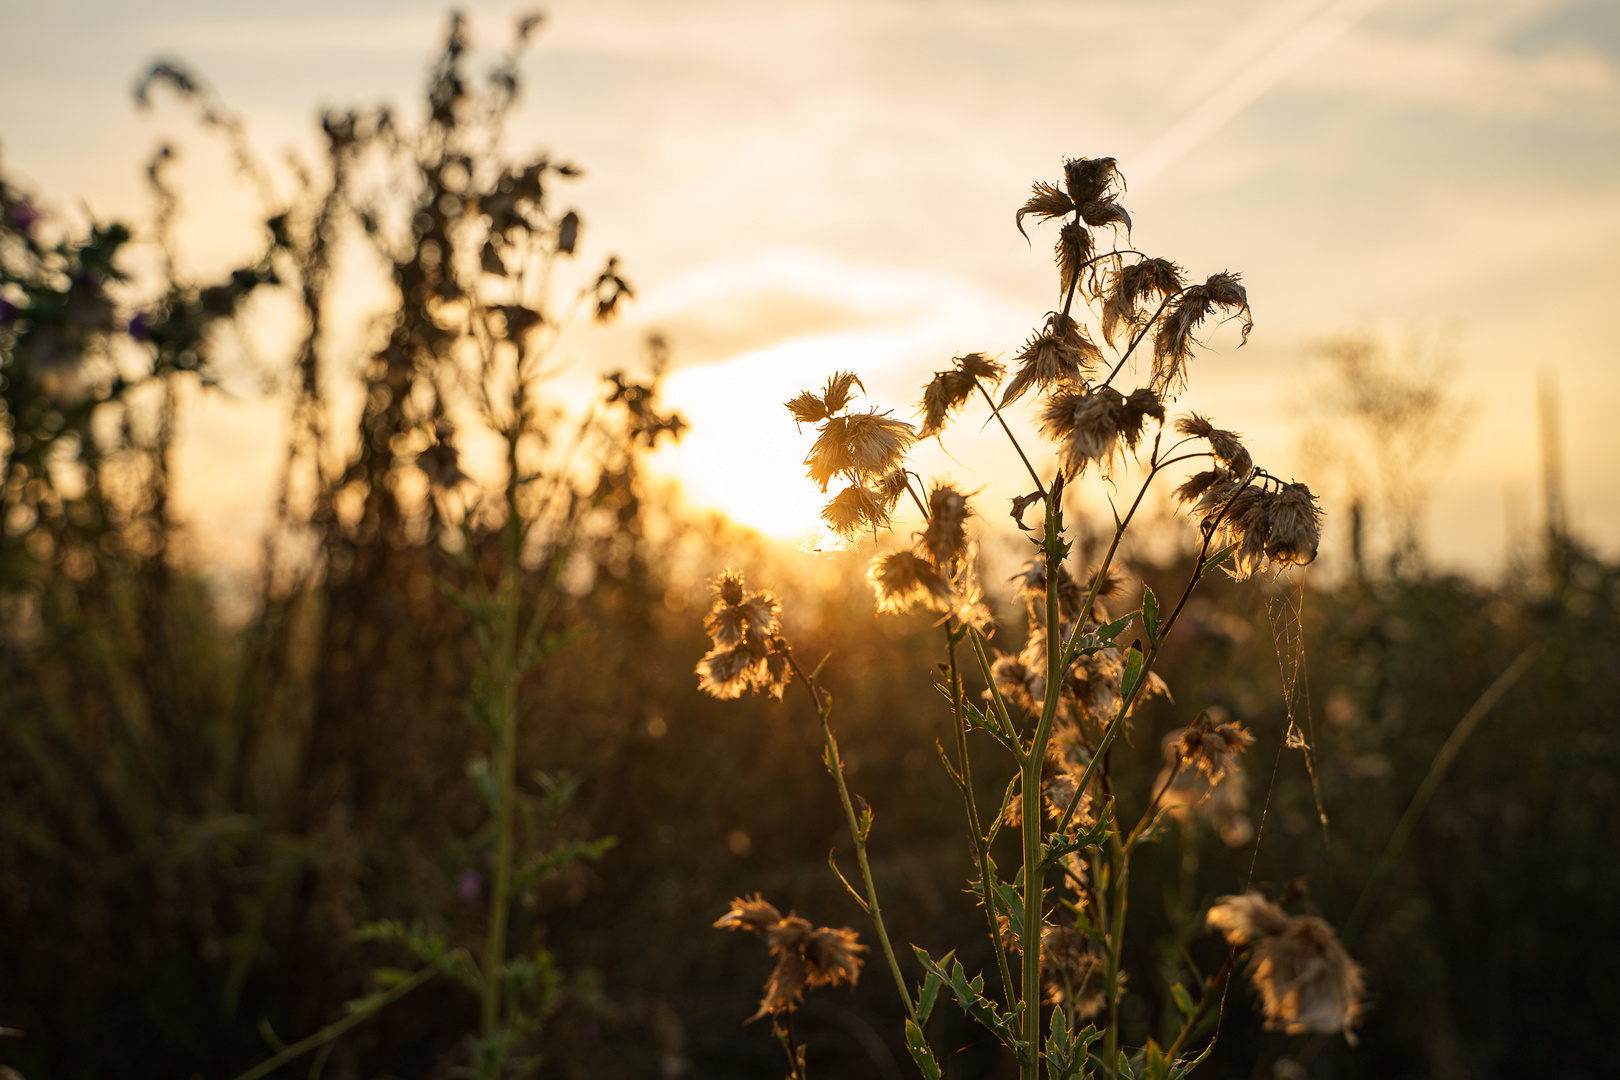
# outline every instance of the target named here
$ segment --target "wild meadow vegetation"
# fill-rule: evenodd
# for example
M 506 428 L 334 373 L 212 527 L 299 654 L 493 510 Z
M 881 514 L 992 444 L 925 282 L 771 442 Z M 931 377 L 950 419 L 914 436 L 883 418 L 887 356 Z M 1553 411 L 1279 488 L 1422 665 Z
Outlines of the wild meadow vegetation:
M 0 1075 L 25 1077 L 456 1076 L 627 1077 L 1608 1076 L 1620 1069 L 1604 1020 L 1620 1012 L 1620 949 L 1605 928 L 1619 900 L 1620 568 L 1590 553 L 1559 519 L 1488 582 L 1429 571 L 1415 525 L 1444 432 L 1461 422 L 1439 369 L 1348 340 L 1329 349 L 1321 422 L 1339 441 L 1316 459 L 1360 502 L 1348 521 L 1322 518 L 1307 486 L 1265 470 L 1231 429 L 1174 405 L 1186 383 L 1223 377 L 1200 343 L 1225 320 L 1241 338 L 1265 307 L 1233 274 L 1142 253 L 1113 160 L 1075 157 L 1015 211 L 1018 229 L 1056 234 L 1054 305 L 1024 346 L 980 342 L 920 377 L 920 401 L 872 401 L 853 371 L 785 403 L 845 550 L 813 559 L 774 546 L 652 484 L 644 461 L 686 426 L 659 398 L 659 378 L 680 344 L 649 339 L 643 368 L 610 373 L 585 409 L 564 406 L 554 380 L 569 330 L 633 303 L 631 261 L 584 254 L 586 221 L 567 201 L 573 162 L 508 150 L 505 130 L 535 19 L 522 20 L 510 51 L 475 55 L 455 20 L 419 113 L 372 107 L 323 115 L 324 158 L 284 172 L 262 163 L 230 108 L 179 63 L 156 64 L 138 86 L 144 107 L 187 110 L 234 154 L 262 249 L 220 279 L 192 279 L 173 238 L 188 203 L 163 146 L 145 168 L 155 210 L 139 224 L 82 220 L 0 175 L 0 1053 Z M 176 432 L 268 318 L 296 326 L 263 391 L 285 412 L 280 479 L 246 618 L 225 618 L 206 584 L 206 545 L 174 511 Z M 908 451 L 961 421 L 996 424 L 1029 489 L 1009 507 L 908 468 Z M 343 275 L 372 274 L 387 308 L 352 335 Z M 1353 536 L 1351 570 L 1335 580 L 1309 569 L 1323 529 Z M 1071 495 L 1086 484 L 1112 494 L 1113 520 L 1089 520 Z M 1185 512 L 1159 515 L 1157 492 L 1175 493 Z M 990 551 L 1017 552 L 1009 583 Z

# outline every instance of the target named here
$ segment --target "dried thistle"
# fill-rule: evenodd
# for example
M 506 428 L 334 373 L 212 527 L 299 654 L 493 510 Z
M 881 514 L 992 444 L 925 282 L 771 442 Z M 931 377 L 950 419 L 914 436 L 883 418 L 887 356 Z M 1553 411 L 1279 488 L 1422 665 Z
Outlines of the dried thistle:
M 1209 443 L 1212 455 L 1229 471 L 1239 477 L 1247 476 L 1252 468 L 1252 460 L 1238 433 L 1214 427 L 1208 418 L 1196 413 L 1191 413 L 1176 420 L 1175 427 L 1178 432 L 1189 437 L 1202 438 Z
M 918 438 L 927 438 L 939 434 L 949 416 L 968 400 L 981 381 L 993 384 L 999 382 L 1005 372 L 1004 367 L 981 352 L 976 352 L 953 358 L 953 366 L 946 371 L 936 372 L 932 380 L 925 389 L 919 413 L 925 419 L 918 432 Z
M 949 581 L 926 560 L 908 551 L 897 551 L 880 556 L 873 562 L 869 575 L 876 593 L 878 611 L 886 613 L 905 613 L 921 608 L 943 613 L 952 609 L 954 598 Z
M 1181 268 L 1169 260 L 1150 257 L 1122 267 L 1112 275 L 1103 308 L 1102 327 L 1105 338 L 1112 346 L 1122 325 L 1138 325 L 1143 317 L 1141 305 L 1151 297 L 1165 298 L 1175 295 L 1184 285 Z
M 1064 162 L 1065 187 L 1074 205 L 1083 206 L 1110 198 L 1116 193 L 1114 186 L 1117 182 L 1123 188 L 1123 183 L 1116 168 L 1116 158 L 1085 158 L 1069 159 Z
M 713 924 L 715 928 L 746 931 L 761 935 L 778 962 L 766 982 L 760 1008 L 752 1019 L 794 1008 L 806 987 L 856 985 L 863 962 L 859 954 L 867 947 L 858 943 L 858 933 L 848 928 L 813 927 L 810 922 L 792 913 L 785 917 L 757 894 L 752 898 L 734 898 L 728 911 Z
M 1102 358 L 1101 352 L 1073 319 L 1053 312 L 1048 316 L 1044 330 L 1030 339 L 1016 358 L 1017 370 L 1004 389 L 999 407 L 1004 408 L 1019 399 L 1032 385 L 1044 389 L 1066 382 L 1079 382 Z
M 1064 216 L 1072 212 L 1075 208 L 1070 196 L 1052 185 L 1042 182 L 1035 182 L 1032 187 L 1032 194 L 1015 215 L 1015 223 L 1020 233 L 1027 239 L 1027 233 L 1023 230 L 1022 221 L 1026 215 L 1035 215 L 1041 222 Z
M 1042 413 L 1042 436 L 1058 444 L 1059 459 L 1067 477 L 1071 478 L 1084 472 L 1088 463 L 1095 462 L 1105 468 L 1121 453 L 1133 451 L 1140 439 L 1145 418 L 1163 419 L 1163 408 L 1150 390 L 1139 389 L 1127 397 L 1106 384 L 1091 389 L 1074 383 L 1055 390 L 1048 398 Z
M 1080 270 L 1091 256 L 1093 245 L 1091 233 L 1078 222 L 1069 222 L 1062 227 L 1055 248 L 1055 256 L 1060 275 L 1060 291 L 1067 295 L 1075 283 Z
M 1326 922 L 1314 915 L 1290 916 L 1258 893 L 1222 897 L 1209 911 L 1206 924 L 1221 931 L 1232 945 L 1251 944 L 1252 957 L 1247 973 L 1261 997 L 1266 1028 L 1291 1034 L 1340 1032 L 1353 1045 L 1356 1040 L 1352 1029 L 1361 1014 L 1362 973 Z
M 950 484 L 937 484 L 929 494 L 929 522 L 921 540 L 921 546 L 935 565 L 943 571 L 949 567 L 952 559 L 962 554 L 966 544 L 965 522 L 970 512 L 966 498 Z
M 1203 284 L 1185 289 L 1174 303 L 1156 335 L 1152 379 L 1153 388 L 1160 393 L 1184 388 L 1186 366 L 1194 341 L 1193 332 L 1213 311 L 1222 310 L 1230 317 L 1243 316 L 1242 339 L 1245 343 L 1253 325 L 1252 313 L 1238 275 L 1226 272 L 1211 275 Z
M 889 526 L 892 503 L 886 505 L 882 496 L 860 485 L 849 485 L 822 509 L 820 516 L 830 529 L 845 540 L 852 540 L 861 534 Z
M 1172 766 L 1188 766 L 1202 774 L 1211 785 L 1219 784 L 1229 771 L 1238 768 L 1238 756 L 1252 746 L 1255 738 L 1239 723 L 1221 720 L 1209 710 L 1202 711 L 1193 724 L 1166 737 L 1166 757 Z
M 916 440 L 916 433 L 909 424 L 875 412 L 829 417 L 822 425 L 817 439 L 805 460 L 809 475 L 824 493 L 834 476 L 851 473 L 860 478 L 880 476 L 898 465 L 906 450 Z
M 1312 494 L 1305 484 L 1291 483 L 1284 485 L 1269 504 L 1269 533 L 1265 547 L 1265 557 L 1280 565 L 1303 565 L 1313 561 L 1316 556 L 1319 542 L 1321 513 Z
M 728 569 L 710 583 L 716 597 L 703 622 L 713 646 L 696 667 L 700 690 L 720 699 L 735 699 L 747 690 L 765 690 L 780 700 L 790 672 L 786 645 L 780 636 L 780 604 L 768 590 L 746 595 L 741 575 Z

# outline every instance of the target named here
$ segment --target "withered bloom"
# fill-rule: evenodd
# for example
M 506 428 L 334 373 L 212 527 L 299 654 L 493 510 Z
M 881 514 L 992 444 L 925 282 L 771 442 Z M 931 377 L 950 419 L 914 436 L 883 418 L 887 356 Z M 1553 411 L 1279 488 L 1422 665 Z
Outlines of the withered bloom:
M 1174 295 L 1183 288 L 1181 268 L 1169 260 L 1154 258 L 1140 260 L 1120 269 L 1112 276 L 1108 293 L 1104 300 L 1102 327 L 1105 338 L 1112 346 L 1120 328 L 1125 325 L 1136 326 L 1146 315 L 1139 309 L 1150 296 L 1163 299 Z
M 1033 385 L 1045 389 L 1064 382 L 1077 382 L 1103 358 L 1100 350 L 1086 336 L 1074 319 L 1053 312 L 1048 316 L 1043 331 L 1030 339 L 1016 358 L 1018 368 L 1004 389 L 999 407 L 1004 408 L 1017 400 Z
M 869 572 L 876 593 L 878 611 L 886 613 L 904 613 L 922 608 L 944 613 L 952 609 L 954 598 L 949 581 L 925 559 L 905 550 L 885 554 L 875 560 Z
M 780 700 L 790 672 L 785 642 L 780 636 L 780 605 L 768 590 L 746 595 L 740 575 L 729 569 L 710 583 L 716 598 L 703 622 L 713 646 L 696 667 L 700 689 L 720 699 L 735 699 L 747 690 L 765 690 Z
M 1254 323 L 1244 289 L 1235 273 L 1222 272 L 1210 276 L 1204 284 L 1187 288 L 1174 303 L 1156 335 L 1152 385 L 1160 394 L 1185 387 L 1185 367 L 1194 344 L 1193 331 L 1212 313 L 1220 309 L 1230 317 L 1243 316 L 1242 335 L 1245 343 Z
M 865 946 L 858 943 L 858 934 L 851 929 L 815 928 L 810 922 L 792 913 L 784 918 L 776 908 L 756 894 L 753 898 L 735 898 L 729 910 L 713 924 L 716 928 L 748 931 L 762 936 L 778 962 L 766 982 L 763 998 L 754 1019 L 794 1007 L 807 987 L 854 985 L 858 980 Z
M 847 541 L 865 532 L 887 527 L 893 502 L 886 504 L 882 496 L 860 485 L 851 485 L 843 490 L 822 509 L 820 516 L 831 530 Z
M 1070 199 L 1076 207 L 1110 199 L 1114 194 L 1113 185 L 1119 178 L 1115 158 L 1091 158 L 1068 159 L 1064 163 L 1065 185 Z
M 1212 784 L 1219 784 L 1229 771 L 1238 768 L 1238 756 L 1252 746 L 1254 738 L 1242 725 L 1232 721 L 1222 721 L 1207 710 L 1200 713 L 1192 725 L 1166 737 L 1166 757 L 1172 766 L 1180 765 L 1198 771 Z
M 1061 228 L 1055 248 L 1055 256 L 1060 275 L 1060 291 L 1066 296 L 1075 284 L 1079 272 L 1092 254 L 1093 244 L 1091 233 L 1078 222 L 1068 222 Z
M 1305 484 L 1291 483 L 1283 486 L 1269 505 L 1269 533 L 1265 548 L 1266 557 L 1279 565 L 1301 565 L 1310 563 L 1316 557 L 1320 534 L 1320 511 L 1312 494 Z
M 966 544 L 965 521 L 970 512 L 966 498 L 950 484 L 934 486 L 929 497 L 929 521 L 920 545 L 936 566 L 945 571 L 950 566 L 951 560 L 962 553 Z
M 852 396 L 854 387 L 862 385 L 858 377 L 853 372 L 841 372 L 829 377 L 826 388 L 820 395 L 807 390 L 785 404 L 797 423 L 818 423 L 830 418 L 847 407 Z
M 1291 916 L 1257 892 L 1222 897 L 1208 912 L 1207 925 L 1222 932 L 1232 945 L 1251 944 L 1252 958 L 1248 968 L 1249 977 L 1261 996 L 1266 1028 L 1292 1034 L 1341 1032 L 1349 1043 L 1356 1043 L 1353 1027 L 1361 1012 L 1362 973 L 1326 922 L 1314 915 Z
M 1042 413 L 1042 436 L 1058 444 L 1059 459 L 1067 477 L 1078 476 L 1093 461 L 1106 468 L 1120 453 L 1132 451 L 1140 440 L 1145 418 L 1163 419 L 1163 409 L 1152 392 L 1145 389 L 1136 390 L 1128 397 L 1106 385 L 1089 388 L 1074 383 L 1055 390 L 1048 398 Z
M 910 424 L 873 412 L 830 417 L 824 422 L 817 439 L 805 460 L 809 475 L 825 493 L 830 481 L 836 476 L 851 472 L 862 477 L 881 475 L 898 465 L 905 451 L 917 437 Z
M 1015 215 L 1015 223 L 1022 236 L 1028 237 L 1022 226 L 1024 216 L 1034 214 L 1041 222 L 1064 216 L 1073 211 L 1075 207 L 1069 196 L 1051 184 L 1037 181 L 1033 184 L 1031 196 Z
M 976 352 L 954 357 L 950 369 L 936 373 L 925 389 L 919 413 L 925 419 L 918 433 L 918 438 L 927 438 L 939 434 L 949 416 L 967 401 L 981 382 L 993 384 L 999 382 L 1005 373 L 1004 367 L 981 352 Z
M 1241 441 L 1241 436 L 1234 432 L 1215 428 L 1208 418 L 1196 413 L 1177 418 L 1175 425 L 1177 431 L 1186 436 L 1205 439 L 1209 443 L 1213 456 L 1230 472 L 1240 477 L 1247 475 L 1252 468 L 1252 459 Z

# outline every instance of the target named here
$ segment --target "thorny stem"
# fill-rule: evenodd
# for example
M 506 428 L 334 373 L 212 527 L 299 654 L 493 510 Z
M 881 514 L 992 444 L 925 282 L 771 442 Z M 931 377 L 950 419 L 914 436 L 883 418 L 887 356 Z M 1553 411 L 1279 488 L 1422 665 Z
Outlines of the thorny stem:
M 962 710 L 963 686 L 956 658 L 957 638 L 948 622 L 945 626 L 952 693 L 952 706 L 958 758 L 958 774 L 978 860 L 981 898 L 985 911 L 994 952 L 997 958 L 1000 976 L 1009 1007 L 1015 996 L 1015 984 L 1012 980 L 1000 929 L 1000 911 L 990 880 L 992 869 L 986 836 L 981 826 L 972 782 L 971 763 L 967 746 L 967 724 Z
M 897 960 L 884 923 L 873 876 L 869 865 L 864 834 L 856 814 L 846 785 L 837 744 L 828 722 L 832 702 L 831 697 L 820 690 L 789 653 L 789 664 L 815 703 L 824 737 L 826 765 L 833 776 L 846 817 L 846 822 L 856 849 L 857 858 L 867 895 L 867 906 L 892 975 L 909 1017 L 920 1028 L 921 1024 L 904 977 Z

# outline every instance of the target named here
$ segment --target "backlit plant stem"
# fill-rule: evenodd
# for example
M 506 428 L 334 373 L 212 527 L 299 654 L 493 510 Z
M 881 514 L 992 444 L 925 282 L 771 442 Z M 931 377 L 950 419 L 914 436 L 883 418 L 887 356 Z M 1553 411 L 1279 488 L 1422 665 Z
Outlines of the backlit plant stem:
M 911 1020 L 921 1026 L 917 1012 L 885 927 L 874 881 L 869 864 L 864 833 L 857 816 L 844 778 L 840 754 L 828 720 L 831 707 L 831 697 L 820 690 L 790 655 L 789 662 L 815 704 L 824 738 L 826 763 L 834 779 L 846 817 L 846 822 L 856 849 L 857 859 L 866 893 L 867 910 L 873 922 L 893 979 Z

